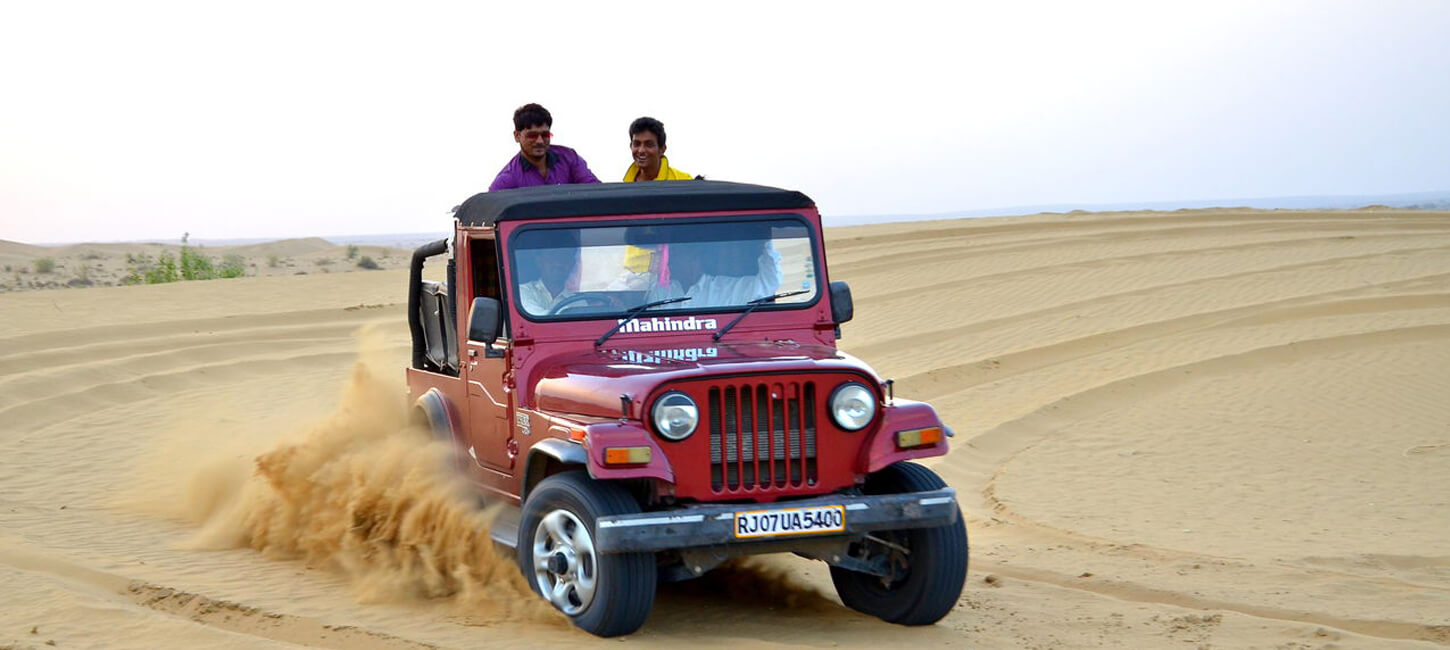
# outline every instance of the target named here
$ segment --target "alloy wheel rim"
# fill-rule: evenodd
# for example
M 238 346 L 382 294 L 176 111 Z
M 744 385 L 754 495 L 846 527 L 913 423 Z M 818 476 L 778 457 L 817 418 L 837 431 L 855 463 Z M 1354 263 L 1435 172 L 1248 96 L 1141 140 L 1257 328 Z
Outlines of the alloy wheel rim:
M 594 597 L 597 586 L 597 556 L 589 531 L 580 519 L 567 510 L 557 509 L 545 514 L 535 528 L 533 538 L 533 571 L 537 588 L 554 606 L 567 615 L 576 615 L 588 608 Z

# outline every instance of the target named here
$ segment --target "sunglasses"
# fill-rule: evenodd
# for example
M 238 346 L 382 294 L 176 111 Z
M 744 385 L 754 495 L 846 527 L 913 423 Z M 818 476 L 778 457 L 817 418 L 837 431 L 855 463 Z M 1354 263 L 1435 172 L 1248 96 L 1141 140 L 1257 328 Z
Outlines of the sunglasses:
M 549 131 L 521 131 L 521 137 L 526 140 L 546 140 L 551 138 L 553 134 Z

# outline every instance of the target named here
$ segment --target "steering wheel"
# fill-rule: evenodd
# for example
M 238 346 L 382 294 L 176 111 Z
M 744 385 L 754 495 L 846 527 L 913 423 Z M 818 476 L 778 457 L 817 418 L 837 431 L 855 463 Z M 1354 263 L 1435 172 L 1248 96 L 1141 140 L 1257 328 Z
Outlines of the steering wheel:
M 603 292 L 586 292 L 573 294 L 561 300 L 548 311 L 547 315 L 555 315 L 565 310 L 565 308 L 576 303 L 589 301 L 599 306 L 612 307 L 618 307 L 622 306 L 617 298 L 610 294 Z

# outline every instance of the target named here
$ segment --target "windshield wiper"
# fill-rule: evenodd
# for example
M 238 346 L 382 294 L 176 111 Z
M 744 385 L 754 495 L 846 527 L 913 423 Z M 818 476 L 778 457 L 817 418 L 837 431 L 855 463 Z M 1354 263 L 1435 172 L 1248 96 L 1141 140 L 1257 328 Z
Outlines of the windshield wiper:
M 754 310 L 765 304 L 772 303 L 778 299 L 802 294 L 810 292 L 812 290 L 804 289 L 799 290 L 784 292 L 752 300 L 745 304 L 750 305 L 734 319 L 714 334 L 712 340 L 717 342 L 732 328 Z
M 685 296 L 686 297 L 669 298 L 646 303 L 633 308 L 626 312 L 624 318 L 618 322 L 618 324 L 596 340 L 595 347 L 601 346 L 605 341 L 645 311 L 660 306 L 691 300 L 693 297 Z

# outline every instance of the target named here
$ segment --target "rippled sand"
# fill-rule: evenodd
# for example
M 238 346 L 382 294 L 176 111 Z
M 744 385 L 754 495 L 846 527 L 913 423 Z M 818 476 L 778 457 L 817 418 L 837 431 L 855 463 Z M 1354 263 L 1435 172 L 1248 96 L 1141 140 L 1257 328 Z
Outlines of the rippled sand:
M 831 277 L 852 284 L 858 318 L 845 326 L 844 348 L 896 380 L 897 395 L 932 401 L 956 430 L 952 454 L 930 464 L 959 489 L 974 547 L 969 582 L 957 609 L 935 627 L 904 629 L 849 612 L 836 602 L 823 566 L 788 556 L 742 565 L 703 581 L 663 587 L 651 620 L 630 642 L 661 646 L 1225 647 L 1230 648 L 1445 647 L 1450 635 L 1450 214 L 1384 210 L 1325 212 L 1203 210 L 1168 213 L 1072 214 L 858 227 L 828 231 Z M 454 544 L 456 530 L 486 524 L 448 482 L 428 480 L 439 451 L 390 422 L 407 354 L 405 270 L 0 294 L 0 647 L 286 647 L 376 648 L 603 645 L 517 597 L 520 583 L 488 548 Z

